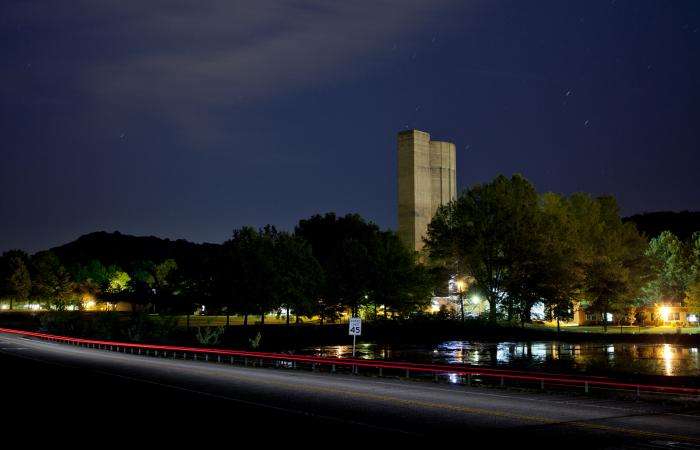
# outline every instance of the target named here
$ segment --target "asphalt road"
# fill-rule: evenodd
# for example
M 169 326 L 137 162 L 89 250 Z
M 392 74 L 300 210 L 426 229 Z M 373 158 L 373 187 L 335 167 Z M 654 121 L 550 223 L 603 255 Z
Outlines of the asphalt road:
M 554 448 L 700 448 L 700 404 L 685 406 L 515 391 L 371 377 L 243 367 L 220 364 L 147 357 L 70 346 L 0 333 L 0 402 L 2 409 L 0 428 L 34 440 L 82 446 L 99 439 L 112 444 L 140 442 L 183 444 L 187 442 L 234 443 L 249 438 L 263 446 L 351 447 L 360 449 L 377 442 L 408 444 L 435 442 L 465 444 L 516 445 L 520 447 Z

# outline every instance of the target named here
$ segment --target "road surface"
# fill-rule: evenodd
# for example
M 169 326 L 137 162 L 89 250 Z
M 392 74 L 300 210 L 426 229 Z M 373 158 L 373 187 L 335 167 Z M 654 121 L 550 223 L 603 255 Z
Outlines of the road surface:
M 3 385 L 1 398 L 4 412 L 0 419 L 2 428 L 59 442 L 77 436 L 128 441 L 127 436 L 136 434 L 155 442 L 235 442 L 245 436 L 269 444 L 307 444 L 313 448 L 355 447 L 361 450 L 377 440 L 414 444 L 429 442 L 515 444 L 521 447 L 550 448 L 700 448 L 700 404 L 686 406 L 537 393 L 360 376 L 258 368 L 140 356 L 71 346 L 0 333 L 0 375 Z

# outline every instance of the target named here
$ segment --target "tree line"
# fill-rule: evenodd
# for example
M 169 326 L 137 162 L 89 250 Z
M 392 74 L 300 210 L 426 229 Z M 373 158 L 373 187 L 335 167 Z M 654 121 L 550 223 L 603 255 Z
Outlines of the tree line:
M 427 266 L 418 262 L 415 255 L 403 246 L 394 232 L 381 230 L 354 213 L 340 217 L 330 212 L 300 221 L 293 233 L 282 232 L 270 225 L 259 229 L 244 227 L 233 231 L 231 238 L 220 245 L 209 245 L 198 250 L 196 257 L 168 258 L 161 261 L 142 260 L 130 261 L 123 266 L 103 264 L 99 259 L 62 264 L 54 252 L 46 251 L 31 255 L 19 250 L 6 251 L 0 259 L 0 296 L 7 300 L 10 308 L 35 304 L 53 310 L 82 309 L 93 300 L 112 306 L 121 301 L 128 302 L 136 309 L 171 314 L 189 314 L 197 309 L 208 314 L 241 315 L 247 324 L 249 316 L 257 316 L 264 323 L 266 313 L 279 310 L 286 314 L 287 323 L 314 316 L 320 317 L 321 322 L 337 320 L 345 310 L 370 317 L 403 318 L 425 309 L 438 280 Z
M 425 312 L 434 293 L 444 291 L 450 275 L 468 281 L 470 291 L 487 300 L 489 321 L 529 322 L 535 305 L 544 305 L 547 317 L 560 321 L 570 320 L 577 304 L 602 318 L 609 314 L 632 323 L 643 306 L 663 302 L 682 303 L 693 313 L 700 313 L 700 231 L 682 239 L 667 230 L 648 241 L 632 223 L 621 219 L 618 205 L 612 196 L 592 197 L 584 192 L 570 195 L 540 193 L 521 175 L 501 177 L 463 191 L 456 200 L 440 207 L 428 227 L 425 250 L 418 255 L 404 246 L 393 231 L 382 230 L 355 214 L 339 217 L 332 213 L 302 219 L 291 233 L 280 231 L 270 225 L 260 228 L 244 227 L 233 231 L 231 238 L 217 246 L 95 232 L 65 246 L 31 255 L 19 250 L 6 251 L 0 258 L 0 296 L 8 307 L 36 305 L 55 310 L 81 309 L 94 300 L 109 305 L 127 301 L 137 310 L 169 314 L 189 314 L 196 310 L 209 314 L 242 316 L 245 324 L 252 315 L 264 323 L 266 314 L 275 311 L 285 314 L 287 323 L 317 316 L 323 322 L 337 320 L 345 311 L 368 318 L 406 318 Z
M 494 180 L 463 191 L 456 200 L 439 208 L 428 228 L 426 250 L 432 261 L 471 281 L 470 289 L 484 297 L 489 303 L 488 319 L 493 322 L 501 317 L 509 321 L 529 322 L 532 308 L 537 302 L 544 304 L 548 316 L 560 322 L 572 318 L 575 303 L 586 305 L 588 311 L 597 312 L 602 318 L 613 312 L 619 317 L 632 316 L 638 307 L 662 300 L 682 301 L 696 310 L 697 288 L 700 277 L 700 233 L 695 232 L 684 247 L 669 231 L 648 243 L 631 222 L 623 223 L 617 203 L 612 196 L 593 197 L 580 192 L 569 196 L 552 193 L 539 194 L 531 183 L 519 174 L 508 178 L 501 175 Z

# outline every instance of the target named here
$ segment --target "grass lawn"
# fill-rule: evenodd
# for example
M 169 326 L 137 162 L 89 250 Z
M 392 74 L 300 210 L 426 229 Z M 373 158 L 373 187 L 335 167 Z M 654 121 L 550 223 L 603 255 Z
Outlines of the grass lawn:
M 200 316 L 190 315 L 190 326 L 226 326 L 226 316 Z M 265 316 L 265 324 L 286 324 L 286 315 L 279 318 L 275 316 Z M 244 320 L 243 316 L 230 316 L 230 325 L 243 325 Z M 319 324 L 318 317 L 310 318 L 303 317 L 301 324 Z M 186 326 L 187 322 L 187 315 L 174 316 L 177 320 L 179 326 Z M 250 316 L 248 318 L 248 324 L 253 325 L 260 321 L 260 315 Z M 290 324 L 295 324 L 295 318 L 293 315 L 290 319 Z
M 632 326 L 626 326 L 608 325 L 607 334 L 674 334 L 678 333 L 678 327 L 672 326 L 648 326 L 644 327 Z M 563 332 L 592 333 L 605 333 L 603 326 L 578 326 L 562 325 L 561 330 Z M 533 324 L 528 326 L 534 329 L 543 329 L 556 331 L 556 324 L 547 324 L 543 325 L 537 324 Z M 700 327 L 682 327 L 680 332 L 683 334 L 700 334 Z
M 610 334 L 677 334 L 677 327 L 671 326 L 648 326 L 646 327 L 609 325 L 606 333 Z M 226 326 L 226 316 L 200 316 L 190 315 L 190 327 L 205 326 Z M 561 325 L 561 332 L 586 333 L 604 333 L 603 326 L 583 326 Z M 527 328 L 538 330 L 556 331 L 556 324 L 526 324 Z M 265 316 L 265 324 L 286 324 L 286 317 Z M 700 327 L 684 327 L 680 329 L 682 334 L 700 334 Z M 304 316 L 302 325 L 318 325 L 320 321 L 318 317 L 308 318 Z M 230 325 L 243 325 L 243 316 L 230 316 Z M 178 325 L 183 326 L 187 325 L 187 318 L 184 314 L 177 316 L 173 316 L 178 320 Z M 248 324 L 253 325 L 260 322 L 260 316 L 248 316 Z M 294 324 L 295 317 L 290 317 L 290 323 Z M 342 320 L 335 323 L 344 323 Z

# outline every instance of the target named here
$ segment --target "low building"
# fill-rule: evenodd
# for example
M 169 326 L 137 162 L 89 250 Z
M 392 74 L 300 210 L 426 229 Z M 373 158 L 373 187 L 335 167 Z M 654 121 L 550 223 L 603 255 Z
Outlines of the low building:
M 630 313 L 620 317 L 616 314 L 608 313 L 606 319 L 609 324 L 615 323 L 616 325 L 621 320 L 623 324 L 646 326 L 686 326 L 688 325 L 697 326 L 698 322 L 698 318 L 696 314 L 691 314 L 686 307 L 679 302 L 662 302 L 656 304 L 639 307 L 634 314 Z M 580 326 L 593 325 L 602 325 L 604 320 L 603 313 L 592 310 L 588 304 L 584 303 L 579 303 L 575 305 L 573 322 Z
M 664 302 L 648 306 L 643 308 L 644 312 L 649 316 L 652 323 L 657 326 L 682 326 L 687 325 L 693 322 L 697 323 L 697 318 L 688 312 L 688 309 L 678 302 Z

